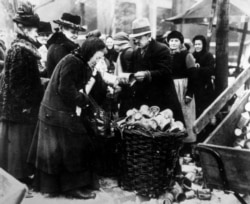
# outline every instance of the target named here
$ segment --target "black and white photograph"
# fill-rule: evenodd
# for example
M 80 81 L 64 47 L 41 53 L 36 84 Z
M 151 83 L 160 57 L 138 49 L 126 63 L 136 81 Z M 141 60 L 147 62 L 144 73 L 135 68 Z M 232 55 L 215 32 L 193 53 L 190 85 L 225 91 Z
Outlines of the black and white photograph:
M 0 0 L 0 204 L 165 204 L 250 204 L 250 5 L 250 0 Z

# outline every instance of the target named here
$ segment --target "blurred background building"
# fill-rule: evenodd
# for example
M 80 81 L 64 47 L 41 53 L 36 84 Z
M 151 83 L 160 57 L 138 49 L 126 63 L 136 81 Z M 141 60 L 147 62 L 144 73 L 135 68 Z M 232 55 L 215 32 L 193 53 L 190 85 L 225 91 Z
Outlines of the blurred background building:
M 96 29 L 98 29 L 107 35 L 112 35 L 119 31 L 124 31 L 131 34 L 131 25 L 133 20 L 138 17 L 145 17 L 149 18 L 154 37 L 162 35 L 167 31 L 176 29 L 182 32 L 187 39 L 192 39 L 194 35 L 201 34 L 206 35 L 207 27 L 203 25 L 193 24 L 180 24 L 176 25 L 170 22 L 164 20 L 168 18 L 184 12 L 197 2 L 200 0 L 30 0 L 35 6 L 35 10 L 43 21 L 48 21 L 52 22 L 52 27 L 57 26 L 52 21 L 60 18 L 63 12 L 68 12 L 82 16 L 82 24 L 87 26 L 89 31 Z M 1 12 L 0 13 L 0 38 L 4 39 L 8 47 L 13 37 L 13 25 L 12 18 L 18 5 L 21 0 L 1 0 L 0 7 Z M 230 31 L 229 38 L 231 51 L 229 61 L 233 63 L 237 59 L 238 50 L 241 34 L 235 31 Z M 239 16 L 231 16 L 230 25 L 242 28 L 243 26 L 242 16 L 238 15 Z M 211 51 L 215 53 L 214 34 L 212 36 Z M 246 46 L 244 49 L 246 50 L 250 43 L 248 35 L 245 42 Z

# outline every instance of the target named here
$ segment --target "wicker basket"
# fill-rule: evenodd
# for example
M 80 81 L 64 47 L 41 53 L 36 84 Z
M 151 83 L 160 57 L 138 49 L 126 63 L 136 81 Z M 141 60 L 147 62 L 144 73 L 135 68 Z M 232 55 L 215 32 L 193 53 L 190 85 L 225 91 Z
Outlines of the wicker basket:
M 160 196 L 166 189 L 170 188 L 172 183 L 175 171 L 174 170 L 179 157 L 179 151 L 182 146 L 182 139 L 186 136 L 185 132 L 172 133 L 168 132 L 157 132 L 153 133 L 145 130 L 146 129 L 129 129 L 125 127 L 121 132 L 122 142 L 122 148 L 121 169 L 122 167 L 121 186 L 126 190 L 135 190 L 140 195 L 147 196 L 152 198 L 156 198 Z

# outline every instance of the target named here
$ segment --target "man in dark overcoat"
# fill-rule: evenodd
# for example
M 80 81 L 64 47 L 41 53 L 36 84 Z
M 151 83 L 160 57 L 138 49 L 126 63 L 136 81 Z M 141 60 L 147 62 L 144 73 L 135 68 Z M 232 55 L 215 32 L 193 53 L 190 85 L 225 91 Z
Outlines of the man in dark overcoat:
M 168 49 L 165 45 L 154 40 L 151 36 L 151 31 L 148 19 L 144 18 L 133 20 L 132 27 L 133 32 L 130 37 L 134 38 L 134 42 L 138 47 L 133 54 L 131 66 L 129 72 L 133 73 L 136 80 L 134 84 L 131 88 L 131 95 L 130 100 L 132 101 L 126 105 L 128 105 L 127 109 L 134 108 L 132 107 L 139 108 L 143 104 L 150 106 L 159 106 L 161 110 L 169 108 L 173 111 L 175 120 L 183 121 L 183 116 L 181 108 L 174 85 L 172 77 L 171 68 L 171 62 L 170 53 Z

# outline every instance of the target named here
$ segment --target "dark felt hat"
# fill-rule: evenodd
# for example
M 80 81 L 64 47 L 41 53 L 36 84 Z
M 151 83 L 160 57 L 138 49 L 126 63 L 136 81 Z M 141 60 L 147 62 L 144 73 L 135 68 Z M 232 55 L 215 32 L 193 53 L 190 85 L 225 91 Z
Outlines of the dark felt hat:
M 28 3 L 23 3 L 19 6 L 16 14 L 14 18 L 13 19 L 14 22 L 17 23 L 24 25 L 22 26 L 33 27 L 39 27 L 39 24 L 40 20 L 38 15 L 34 13 L 33 9 L 33 5 L 27 2 Z
M 42 34 L 46 35 L 50 35 L 52 32 L 52 28 L 50 22 L 45 22 L 41 21 L 38 28 L 38 34 L 40 35 L 44 35 Z
M 179 39 L 182 44 L 184 42 L 184 38 L 181 32 L 175 30 L 175 31 L 170 32 L 167 37 L 167 41 L 169 42 L 169 40 L 175 38 Z
M 82 26 L 80 25 L 81 23 L 81 17 L 77 15 L 73 15 L 69 13 L 63 13 L 61 19 L 57 20 L 54 20 L 53 22 L 60 25 L 65 26 L 66 26 L 75 30 L 81 31 L 85 31 L 87 30 L 86 26 Z

